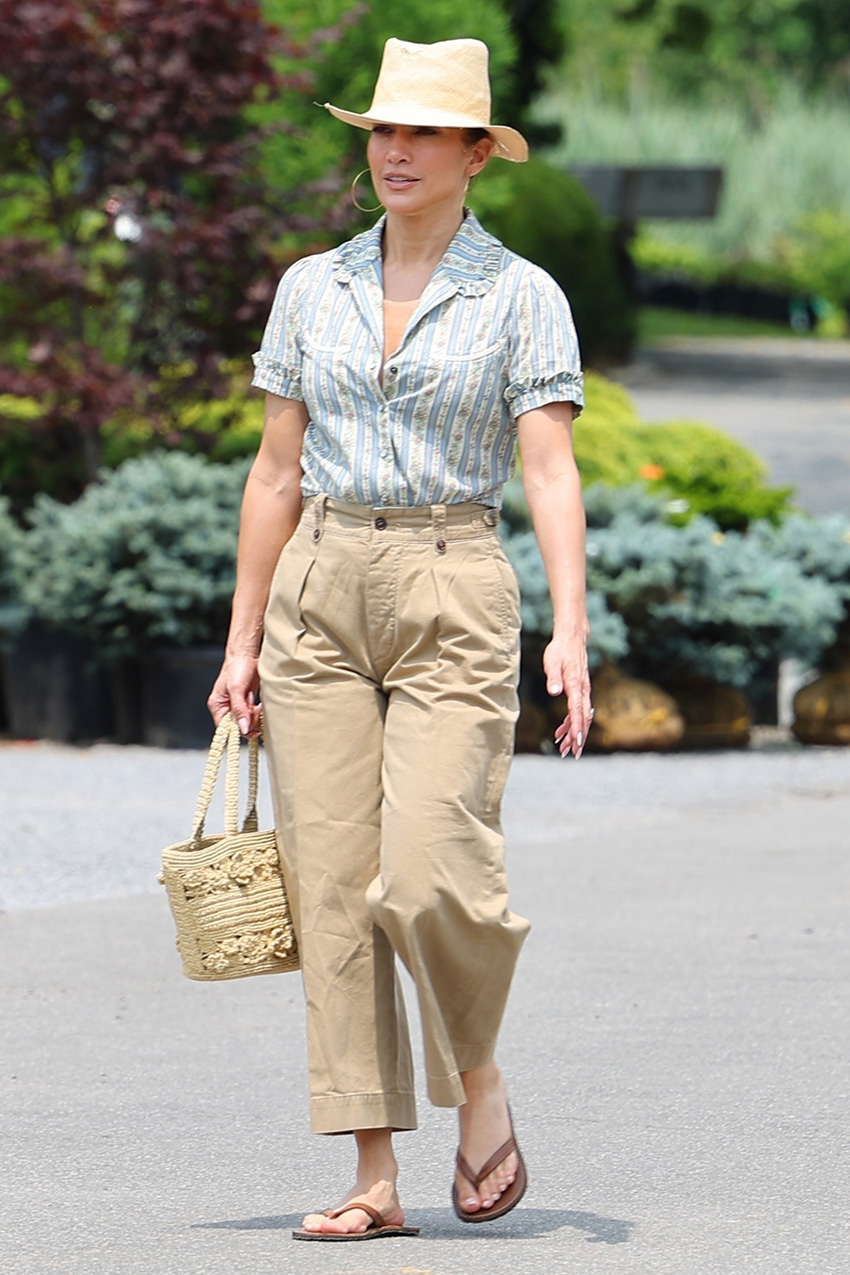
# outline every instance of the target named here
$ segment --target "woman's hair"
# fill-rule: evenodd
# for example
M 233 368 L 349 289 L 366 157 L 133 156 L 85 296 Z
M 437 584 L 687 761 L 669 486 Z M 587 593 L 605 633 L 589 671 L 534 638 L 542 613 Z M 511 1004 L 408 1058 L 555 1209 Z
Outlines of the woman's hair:
M 462 138 L 464 145 L 468 148 L 475 146 L 478 142 L 485 138 L 490 136 L 489 131 L 484 128 L 474 128 L 470 127 L 462 129 Z
M 468 149 L 472 148 L 481 140 L 490 136 L 489 130 L 482 128 L 477 128 L 470 127 L 461 129 L 461 137 L 463 145 Z M 477 181 L 477 175 L 469 179 L 467 190 Z

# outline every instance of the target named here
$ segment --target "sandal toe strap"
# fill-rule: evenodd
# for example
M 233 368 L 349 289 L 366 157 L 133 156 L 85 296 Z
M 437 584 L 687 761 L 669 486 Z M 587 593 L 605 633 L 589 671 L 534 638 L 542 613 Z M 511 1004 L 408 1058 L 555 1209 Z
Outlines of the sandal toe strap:
M 348 1211 L 359 1210 L 367 1214 L 377 1228 L 384 1228 L 386 1224 L 385 1220 L 380 1212 L 372 1206 L 365 1202 L 352 1201 L 336 1209 L 325 1211 L 324 1216 L 332 1219 L 336 1219 Z
M 457 1166 L 462 1175 L 473 1187 L 477 1191 L 481 1183 L 512 1153 L 517 1151 L 517 1145 L 515 1139 L 512 1135 L 485 1163 L 477 1174 L 473 1171 L 459 1150 L 457 1156 Z

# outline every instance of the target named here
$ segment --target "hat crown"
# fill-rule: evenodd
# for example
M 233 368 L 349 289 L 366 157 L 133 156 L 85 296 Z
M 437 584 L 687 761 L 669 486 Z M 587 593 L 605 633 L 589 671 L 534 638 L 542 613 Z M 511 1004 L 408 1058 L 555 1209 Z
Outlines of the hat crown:
M 488 48 L 482 41 L 468 38 L 421 44 L 390 38 L 386 44 L 369 114 L 375 116 L 395 106 L 404 106 L 408 111 L 415 102 L 427 112 L 445 111 L 477 121 L 482 128 L 490 122 L 491 100 L 488 72 Z

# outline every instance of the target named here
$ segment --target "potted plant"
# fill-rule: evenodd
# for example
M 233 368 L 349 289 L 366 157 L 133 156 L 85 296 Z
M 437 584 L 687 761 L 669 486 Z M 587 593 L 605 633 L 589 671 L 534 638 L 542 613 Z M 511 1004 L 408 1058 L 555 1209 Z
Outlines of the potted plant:
M 13 522 L 6 501 L 0 501 L 0 646 L 2 650 L 2 691 L 8 727 L 15 737 L 71 741 L 104 737 L 112 733 L 111 706 L 105 676 L 96 666 L 91 649 L 83 638 L 40 621 L 27 596 L 26 534 Z
M 26 610 L 21 601 L 14 561 L 15 551 L 20 539 L 21 532 L 10 515 L 8 501 L 0 496 L 0 730 L 6 729 L 8 718 L 6 700 L 4 655 L 26 623 Z
M 203 747 L 210 739 L 210 722 L 204 703 L 221 660 L 235 576 L 235 554 L 241 496 L 249 461 L 217 466 L 198 456 L 160 452 L 129 461 L 102 475 L 73 505 L 64 506 L 44 495 L 35 501 L 20 556 L 24 566 L 23 596 L 42 620 L 90 639 L 101 662 L 110 665 L 122 722 L 120 735 L 160 746 Z
M 711 518 L 697 517 L 684 526 L 672 526 L 665 520 L 662 506 L 653 518 L 643 496 L 636 508 L 620 507 L 604 525 L 593 526 L 588 537 L 588 580 L 627 624 L 632 666 L 673 693 L 685 710 L 691 702 L 703 728 L 711 725 L 704 713 L 706 682 L 749 691 L 766 669 L 775 668 L 783 657 L 813 663 L 835 638 L 844 607 L 834 583 L 820 574 L 803 572 L 799 563 L 779 551 L 766 532 L 723 532 Z M 740 702 L 733 709 L 740 716 Z
M 801 742 L 850 745 L 850 518 L 836 514 L 821 518 L 796 515 L 777 528 L 759 527 L 758 536 L 769 550 L 795 563 L 806 576 L 828 580 L 842 603 L 842 613 L 835 639 L 821 654 L 819 659 L 820 675 L 799 690 L 795 698 L 794 734 Z

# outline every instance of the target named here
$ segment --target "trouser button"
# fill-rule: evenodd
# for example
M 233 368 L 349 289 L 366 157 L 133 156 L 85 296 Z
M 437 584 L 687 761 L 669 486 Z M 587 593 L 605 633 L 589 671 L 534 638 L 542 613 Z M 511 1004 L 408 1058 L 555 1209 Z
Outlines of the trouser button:
M 375 521 L 374 525 L 376 529 L 381 530 L 386 529 L 387 525 L 386 519 L 382 517 L 377 517 Z
M 445 552 L 446 548 L 446 542 L 443 538 L 436 540 L 436 547 L 437 551 L 441 553 Z

